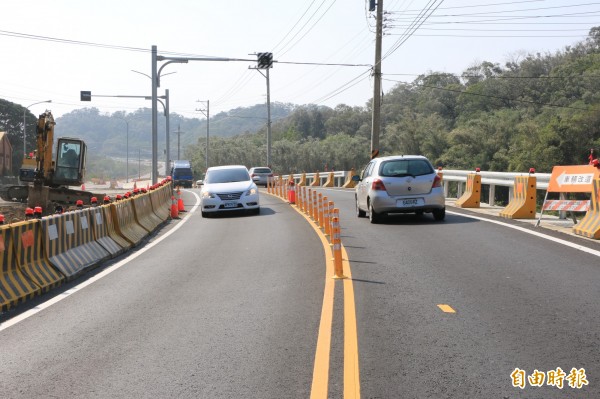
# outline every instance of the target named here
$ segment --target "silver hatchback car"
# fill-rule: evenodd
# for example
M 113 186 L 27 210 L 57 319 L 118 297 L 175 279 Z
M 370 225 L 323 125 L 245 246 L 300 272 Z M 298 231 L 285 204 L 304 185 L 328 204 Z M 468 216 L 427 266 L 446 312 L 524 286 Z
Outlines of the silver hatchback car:
M 250 176 L 257 185 L 262 185 L 266 187 L 268 183 L 269 178 L 273 178 L 273 174 L 272 170 L 268 167 L 252 167 L 249 171 Z
M 404 155 L 376 158 L 370 161 L 358 176 L 352 177 L 357 183 L 355 189 L 356 211 L 358 217 L 365 217 L 368 213 L 371 223 L 378 223 L 386 214 L 393 213 L 432 213 L 435 220 L 443 220 L 445 216 L 445 197 L 440 178 L 427 158 L 419 155 Z

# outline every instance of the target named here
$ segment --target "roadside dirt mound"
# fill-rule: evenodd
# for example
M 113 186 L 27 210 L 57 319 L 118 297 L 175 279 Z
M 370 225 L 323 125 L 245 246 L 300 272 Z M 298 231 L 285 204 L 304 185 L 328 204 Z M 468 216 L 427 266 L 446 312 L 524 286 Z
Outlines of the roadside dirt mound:
M 0 214 L 4 215 L 5 220 L 5 224 L 13 223 L 25 220 L 25 210 L 28 206 L 24 203 L 14 203 L 2 202 L 0 205 Z

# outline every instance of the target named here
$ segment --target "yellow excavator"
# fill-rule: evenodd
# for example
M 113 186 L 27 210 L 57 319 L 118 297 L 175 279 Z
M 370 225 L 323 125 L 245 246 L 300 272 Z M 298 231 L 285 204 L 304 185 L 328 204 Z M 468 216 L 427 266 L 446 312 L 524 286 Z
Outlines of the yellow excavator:
M 81 186 L 84 182 L 87 147 L 84 140 L 64 137 L 58 139 L 56 154 L 57 158 L 53 159 L 53 147 L 55 121 L 49 110 L 39 116 L 37 127 L 37 148 L 32 157 L 26 155 L 19 173 L 20 181 L 30 183 L 26 185 L 5 187 L 0 194 L 1 199 L 24 202 L 26 199 L 29 207 L 42 206 L 45 214 L 53 213 L 54 207 L 59 205 L 63 207 L 75 204 L 80 199 L 89 205 L 91 197 L 101 195 L 81 190 L 72 189 L 68 186 Z

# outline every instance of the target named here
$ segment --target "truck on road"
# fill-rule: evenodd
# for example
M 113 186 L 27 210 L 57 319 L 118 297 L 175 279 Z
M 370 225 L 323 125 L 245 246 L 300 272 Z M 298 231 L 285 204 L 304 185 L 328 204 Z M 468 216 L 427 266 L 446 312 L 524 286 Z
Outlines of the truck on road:
M 190 161 L 188 160 L 173 160 L 173 166 L 171 170 L 171 176 L 174 186 L 180 186 L 190 188 L 193 186 L 194 179 Z

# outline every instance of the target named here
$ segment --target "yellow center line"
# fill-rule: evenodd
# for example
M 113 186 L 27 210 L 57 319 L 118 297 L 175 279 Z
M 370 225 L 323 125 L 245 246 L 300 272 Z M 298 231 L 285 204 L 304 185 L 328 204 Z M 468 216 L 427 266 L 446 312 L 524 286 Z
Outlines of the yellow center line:
M 335 286 L 333 256 L 332 249 L 325 235 L 311 217 L 302 212 L 296 205 L 291 206 L 306 219 L 318 235 L 324 248 L 326 264 L 325 283 L 323 302 L 315 356 L 311 394 L 311 399 L 328 399 L 328 388 L 334 297 L 334 290 Z M 345 247 L 341 245 L 344 274 L 347 278 L 342 280 L 344 289 L 344 399 L 360 399 L 360 388 L 358 342 L 355 303 L 353 284 L 349 259 Z M 282 199 L 275 194 L 266 193 L 274 197 Z
M 360 384 L 359 365 L 358 346 L 357 325 L 356 318 L 355 301 L 352 277 L 349 259 L 344 246 L 342 244 L 342 254 L 344 274 L 349 278 L 344 280 L 344 399 L 360 399 Z

